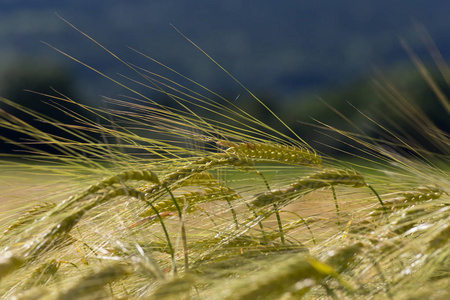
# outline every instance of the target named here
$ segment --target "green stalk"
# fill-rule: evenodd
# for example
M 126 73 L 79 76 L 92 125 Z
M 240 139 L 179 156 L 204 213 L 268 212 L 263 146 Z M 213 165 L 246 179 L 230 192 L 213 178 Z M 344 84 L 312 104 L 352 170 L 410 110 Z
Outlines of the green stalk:
M 337 214 L 337 224 L 339 227 L 340 223 L 340 214 L 337 198 L 335 190 L 333 186 L 331 186 L 332 194 L 333 192 L 333 197 L 335 201 L 335 205 Z
M 380 203 L 383 209 L 383 212 L 385 213 L 387 220 L 388 218 L 388 214 L 385 207 L 383 202 L 381 198 L 374 188 L 371 185 L 367 184 L 367 187 L 372 190 L 372 191 L 376 196 Z
M 162 218 L 159 213 L 159 212 L 153 205 L 150 201 L 146 201 L 146 202 L 153 210 L 157 216 L 158 220 L 159 220 L 167 240 L 168 245 L 170 254 L 171 255 L 173 271 L 176 275 L 177 272 L 177 269 L 175 260 L 174 249 L 171 243 L 169 235 Z
M 187 248 L 187 242 L 186 231 L 185 227 L 181 210 L 173 194 L 169 188 L 168 189 L 167 184 L 163 184 L 164 187 L 171 197 L 177 209 L 180 221 L 180 225 L 181 233 L 183 244 L 184 255 L 185 271 L 188 271 L 189 269 L 188 253 Z
M 278 208 L 275 202 L 273 205 L 274 210 L 277 220 L 278 227 L 280 234 L 280 238 L 283 245 L 285 244 L 285 240 L 282 225 L 281 218 Z M 265 177 L 261 172 L 257 171 L 256 172 L 263 180 L 265 184 L 268 191 L 270 192 L 271 190 L 268 182 Z

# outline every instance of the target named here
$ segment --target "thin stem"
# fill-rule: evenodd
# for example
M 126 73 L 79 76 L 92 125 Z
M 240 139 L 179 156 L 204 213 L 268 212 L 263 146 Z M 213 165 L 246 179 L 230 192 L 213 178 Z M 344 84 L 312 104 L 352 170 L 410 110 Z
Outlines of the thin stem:
M 214 220 L 213 218 L 204 208 L 198 207 L 197 209 L 201 210 L 211 221 L 214 225 L 215 226 L 217 226 L 217 224 Z
M 298 214 L 292 211 L 283 211 L 286 212 L 293 214 L 299 218 L 304 223 L 311 235 L 312 240 L 315 246 L 316 243 L 313 233 L 311 229 L 305 219 Z
M 280 238 L 283 245 L 285 244 L 285 240 L 282 225 L 281 218 L 278 208 L 275 202 L 273 205 L 273 206 L 275 214 L 277 219 L 278 227 L 280 234 Z M 256 172 L 263 180 L 265 184 L 268 191 L 270 192 L 271 190 L 268 182 L 264 175 L 261 172 L 257 171 Z
M 162 184 L 171 197 L 177 209 L 180 221 L 180 226 L 182 239 L 183 243 L 184 257 L 185 267 L 185 271 L 189 270 L 188 254 L 187 247 L 187 242 L 186 231 L 185 227 L 181 210 L 173 194 L 166 184 Z
M 333 197 L 335 201 L 335 205 L 337 214 L 337 224 L 339 227 L 340 223 L 340 214 L 337 198 L 335 190 L 333 186 L 331 186 L 332 194 L 333 192 Z
M 268 241 L 268 240 L 264 229 L 261 221 L 258 221 L 258 222 L 263 238 L 264 241 L 267 245 Z M 253 214 L 256 220 L 258 218 L 258 214 L 246 203 L 245 203 L 247 207 Z
M 384 214 L 385 213 L 387 219 L 388 217 L 388 215 L 385 207 L 383 202 L 381 198 L 374 188 L 371 185 L 367 184 L 367 187 L 372 190 L 373 193 L 375 194 L 379 201 L 383 209 Z
M 283 245 L 285 244 L 285 240 L 283 232 L 282 224 L 281 219 L 276 203 L 273 204 L 273 205 L 275 212 L 277 220 L 279 230 L 280 234 L 280 238 Z
M 171 243 L 169 235 L 162 218 L 157 209 L 155 208 L 151 202 L 143 199 L 153 210 L 157 216 L 163 229 L 163 231 L 166 237 L 169 249 L 170 254 L 172 259 L 173 272 L 176 274 L 177 273 L 177 269 L 175 261 L 175 256 L 174 249 Z
M 226 198 L 226 202 L 227 202 L 230 208 L 231 213 L 233 217 L 233 219 L 235 223 L 236 228 L 239 228 L 239 224 L 238 223 L 236 211 L 234 209 L 231 202 L 228 198 Z

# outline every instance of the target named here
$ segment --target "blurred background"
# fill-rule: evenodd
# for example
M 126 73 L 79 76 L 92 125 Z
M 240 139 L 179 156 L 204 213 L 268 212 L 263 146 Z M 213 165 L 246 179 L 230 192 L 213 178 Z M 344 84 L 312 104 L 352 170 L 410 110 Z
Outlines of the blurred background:
M 449 1 L 424 1 L 356 0 L 341 1 L 327 0 L 308 1 L 230 0 L 226 1 L 136 0 L 122 1 L 118 0 L 74 1 L 0 0 L 0 96 L 48 114 L 49 108 L 41 103 L 47 98 L 23 90 L 31 90 L 42 93 L 52 93 L 52 88 L 82 103 L 102 107 L 102 96 L 113 97 L 122 94 L 132 94 L 78 63 L 69 59 L 42 42 L 47 43 L 110 76 L 128 82 L 117 74 L 130 75 L 131 71 L 60 19 L 57 15 L 66 19 L 123 59 L 151 71 L 171 76 L 164 68 L 133 51 L 131 47 L 159 61 L 225 97 L 239 106 L 261 118 L 265 118 L 265 112 L 248 98 L 244 90 L 177 32 L 172 24 L 204 50 L 260 98 L 305 139 L 321 140 L 313 130 L 304 130 L 303 123 L 317 119 L 337 126 L 344 121 L 318 99 L 323 99 L 346 115 L 359 126 L 367 126 L 367 122 L 348 102 L 362 110 L 383 111 L 384 106 L 375 78 L 381 73 L 407 97 L 424 105 L 424 109 L 443 127 L 449 126 L 448 118 L 440 114 L 442 109 L 427 86 L 423 82 L 400 42 L 402 38 L 430 67 L 438 82 L 442 81 L 431 63 L 431 58 L 422 39 L 421 28 L 425 28 L 446 60 L 450 55 Z M 9 151 L 8 146 L 3 142 L 1 152 Z M 148 95 L 158 101 L 158 95 Z M 270 126 L 280 126 L 274 121 Z

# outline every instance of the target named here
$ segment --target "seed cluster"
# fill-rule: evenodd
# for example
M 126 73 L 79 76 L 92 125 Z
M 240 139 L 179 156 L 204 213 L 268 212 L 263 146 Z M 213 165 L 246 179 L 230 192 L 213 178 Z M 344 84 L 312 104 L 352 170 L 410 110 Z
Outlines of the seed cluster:
M 315 165 L 319 166 L 323 163 L 321 157 L 317 154 L 307 149 L 294 146 L 287 146 L 279 144 L 261 143 L 237 143 L 221 140 L 216 143 L 221 146 L 230 147 L 224 151 L 231 155 L 243 156 L 262 161 L 271 161 L 289 164 L 300 165 Z
M 219 200 L 226 200 L 230 201 L 235 200 L 241 198 L 233 189 L 223 186 L 212 186 L 210 187 L 205 187 L 198 191 L 185 192 L 181 196 L 175 197 L 175 199 L 181 209 L 184 209 L 186 204 L 189 211 L 195 211 L 195 205 L 197 204 Z M 172 199 L 167 199 L 160 202 L 155 203 L 154 206 L 159 212 L 173 212 L 178 211 Z M 149 211 L 149 212 L 153 214 L 153 211 Z
M 8 226 L 1 236 L 4 236 L 11 233 L 12 231 L 34 222 L 37 217 L 42 214 L 50 210 L 56 206 L 56 204 L 49 202 L 42 202 L 32 207 L 10 225 Z
M 354 187 L 359 187 L 366 186 L 363 176 L 359 173 L 353 170 L 327 169 L 322 171 L 300 179 L 292 183 L 285 188 L 272 190 L 256 197 L 252 204 L 258 207 L 263 206 L 285 200 L 292 194 L 302 192 L 309 192 L 317 189 L 339 185 L 346 185 Z
M 398 203 L 399 201 L 406 202 L 414 202 L 431 200 L 440 198 L 443 194 L 448 194 L 440 188 L 435 185 L 428 185 L 426 186 L 422 186 L 412 191 L 408 191 L 401 194 L 401 196 L 395 199 Z

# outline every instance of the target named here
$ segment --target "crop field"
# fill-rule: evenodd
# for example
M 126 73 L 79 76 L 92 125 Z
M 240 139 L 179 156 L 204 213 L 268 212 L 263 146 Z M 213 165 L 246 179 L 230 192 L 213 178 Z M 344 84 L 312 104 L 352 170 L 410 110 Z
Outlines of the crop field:
M 27 138 L 18 141 L 2 138 L 23 150 L 20 154 L 4 155 L 0 165 L 0 299 L 350 299 L 450 299 L 450 242 L 450 134 L 436 125 L 419 107 L 400 96 L 392 86 L 386 88 L 389 105 L 413 128 L 406 132 L 392 122 L 390 127 L 360 111 L 361 116 L 378 129 L 376 137 L 357 127 L 351 133 L 318 121 L 315 128 L 337 136 L 342 146 L 329 154 L 314 148 L 260 100 L 242 85 L 243 89 L 283 127 L 284 132 L 268 126 L 267 122 L 241 109 L 229 100 L 192 81 L 186 87 L 177 83 L 176 78 L 187 81 L 182 75 L 168 68 L 173 77 L 159 75 L 116 57 L 118 64 L 125 64 L 135 76 L 120 82 L 89 66 L 94 71 L 127 89 L 132 96 L 117 99 L 107 98 L 108 108 L 87 107 L 60 94 L 48 95 L 51 104 L 75 120 L 69 125 L 21 106 L 10 99 L 1 99 L 3 104 L 30 116 L 54 131 L 24 121 L 5 111 L 0 111 L 0 128 L 14 131 Z M 411 52 L 414 63 L 435 96 L 433 100 L 443 113 L 450 117 L 450 101 L 418 58 Z M 127 82 L 169 98 L 173 105 L 164 105 L 128 86 Z M 450 82 L 448 65 L 436 60 L 441 76 Z M 73 106 L 84 109 L 90 115 L 81 115 Z M 410 134 L 412 129 L 422 138 L 416 140 Z M 226 71 L 205 53 L 220 71 Z M 104 47 L 106 56 L 115 54 Z

